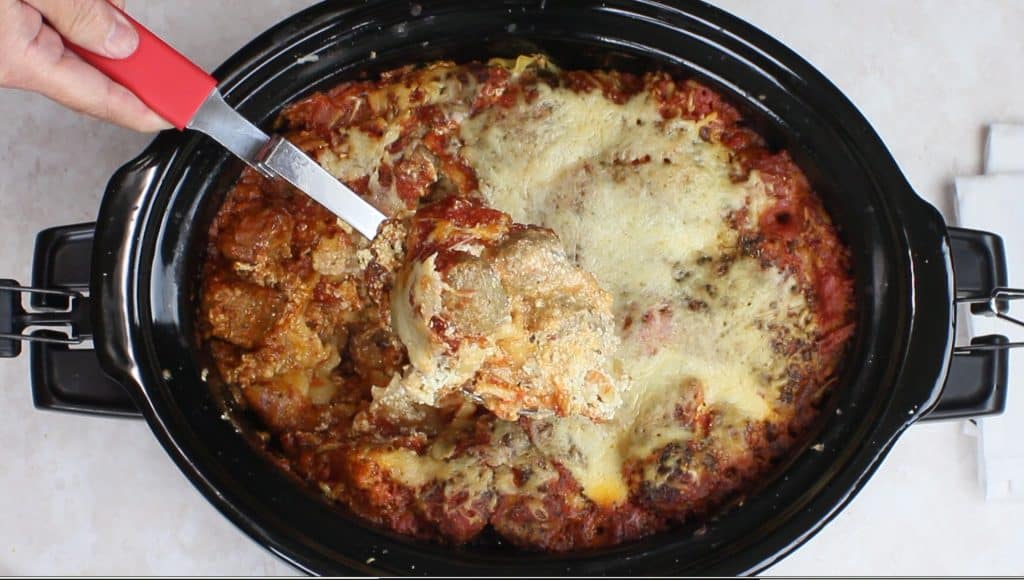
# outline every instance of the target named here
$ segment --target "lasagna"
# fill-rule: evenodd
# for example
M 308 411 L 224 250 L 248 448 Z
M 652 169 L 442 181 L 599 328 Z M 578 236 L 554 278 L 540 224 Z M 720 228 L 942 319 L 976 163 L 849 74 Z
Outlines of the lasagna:
M 612 371 L 618 340 L 615 334 L 611 295 L 600 287 L 593 276 L 571 263 L 557 236 L 550 229 L 513 223 L 507 214 L 454 195 L 417 210 L 410 219 L 388 223 L 376 239 L 385 263 L 397 266 L 391 277 L 391 326 L 407 350 L 409 363 L 401 375 L 395 375 L 386 389 L 374 393 L 373 411 L 403 415 L 417 414 L 419 405 L 440 406 L 446 397 L 465 393 L 501 419 L 514 420 L 521 415 L 582 415 L 595 420 L 610 419 L 621 400 L 620 391 L 629 381 Z M 404 251 L 397 255 L 391 250 L 397 237 Z
M 453 544 L 471 542 L 487 529 L 525 550 L 563 551 L 613 545 L 708 516 L 748 491 L 799 443 L 832 384 L 855 323 L 848 253 L 816 194 L 787 152 L 772 149 L 721 96 L 700 82 L 659 73 L 563 70 L 541 55 L 478 63 L 435 62 L 346 83 L 285 107 L 277 129 L 392 219 L 371 243 L 300 192 L 247 170 L 228 194 L 210 228 L 198 313 L 200 338 L 237 402 L 257 418 L 274 461 L 367 521 L 398 533 Z M 460 288 L 484 299 L 460 304 Z M 518 304 L 507 288 L 516 283 L 526 300 Z M 546 344 L 529 342 L 539 328 Z

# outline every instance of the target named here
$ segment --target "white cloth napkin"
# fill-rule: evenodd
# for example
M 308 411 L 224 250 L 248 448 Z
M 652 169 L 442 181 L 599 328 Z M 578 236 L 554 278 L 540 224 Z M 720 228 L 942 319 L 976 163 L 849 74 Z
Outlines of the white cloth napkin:
M 1024 125 L 996 124 L 990 127 L 985 150 L 985 175 L 956 178 L 955 191 L 960 226 L 991 231 L 1002 236 L 1007 254 L 1009 283 L 1011 287 L 1024 287 Z M 1002 415 L 978 420 L 977 434 L 979 478 L 987 499 L 1024 499 L 1024 351 L 1017 349 L 1010 354 L 1007 406 Z M 969 318 L 968 327 L 971 335 L 1004 334 L 1012 341 L 1024 341 L 1024 329 L 996 318 L 975 316 Z M 1019 319 L 1022 309 L 1019 303 L 1010 310 Z
M 1024 124 L 994 124 L 990 126 L 985 148 L 984 173 L 989 174 L 1014 173 L 1024 172 Z

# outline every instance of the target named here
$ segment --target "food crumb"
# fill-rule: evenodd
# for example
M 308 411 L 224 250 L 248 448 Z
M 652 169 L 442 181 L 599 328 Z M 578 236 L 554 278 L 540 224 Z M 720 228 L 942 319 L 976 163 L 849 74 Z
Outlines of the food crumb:
M 319 61 L 319 55 L 312 53 L 299 57 L 296 61 L 297 64 L 301 64 L 314 63 Z
M 369 56 L 370 60 L 378 58 L 377 57 L 377 53 L 375 50 L 371 50 Z
M 206 382 L 207 382 L 209 374 L 209 369 L 205 368 L 203 368 L 200 375 L 201 381 Z
M 169 380 L 172 378 L 172 374 L 170 370 L 166 369 L 163 369 L 161 375 L 164 380 Z
M 375 562 L 376 560 L 376 558 L 374 557 L 370 557 L 366 559 L 366 564 L 371 564 Z
M 355 230 L 346 222 L 340 218 L 336 218 L 336 225 L 343 231 L 348 234 L 353 234 Z
M 816 452 L 820 452 L 824 451 L 825 447 L 823 443 L 817 443 L 810 448 Z

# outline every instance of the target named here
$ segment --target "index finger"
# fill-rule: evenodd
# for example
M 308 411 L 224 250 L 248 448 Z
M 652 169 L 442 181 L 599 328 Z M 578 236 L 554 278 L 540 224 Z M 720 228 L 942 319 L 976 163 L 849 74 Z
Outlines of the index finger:
M 108 0 L 21 0 L 27 4 L 38 10 L 58 33 L 72 42 L 98 54 L 112 58 L 123 58 L 129 56 L 138 46 L 138 35 L 126 18 Z

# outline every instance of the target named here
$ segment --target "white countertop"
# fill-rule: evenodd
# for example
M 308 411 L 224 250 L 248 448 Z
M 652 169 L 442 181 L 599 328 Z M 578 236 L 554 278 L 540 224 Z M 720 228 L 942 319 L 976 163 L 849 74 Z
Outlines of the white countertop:
M 296 571 L 256 545 L 219 514 L 180 474 L 142 421 L 100 419 L 33 410 L 27 356 L 0 364 L 0 574 L 291 574 Z M 983 126 L 990 121 L 1024 121 L 1024 79 L 1019 66 L 1024 54 L 1024 3 L 1016 0 L 928 1 L 719 0 L 719 4 L 781 39 L 824 72 L 860 107 L 891 149 L 917 191 L 948 215 L 952 176 L 980 172 Z M 918 425 L 907 432 L 861 494 L 825 530 L 769 572 L 789 575 L 954 574 L 1024 574 L 1024 503 L 986 503 L 976 480 L 974 441 L 961 434 L 960 422 Z M 0 99 L 0 228 L 6 249 L 0 255 L 0 275 L 28 282 L 35 233 L 46 227 L 93 220 L 108 176 L 143 147 L 149 138 L 73 115 L 35 96 L 1 90 Z M 279 1 L 132 0 L 128 8 L 138 18 L 209 70 L 269 25 L 308 4 L 308 0 Z

